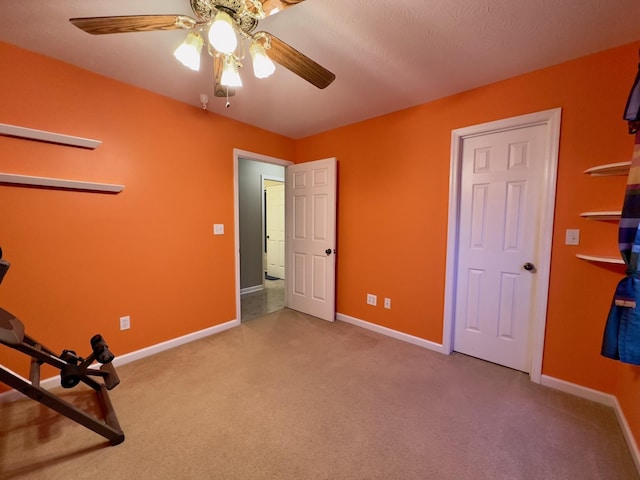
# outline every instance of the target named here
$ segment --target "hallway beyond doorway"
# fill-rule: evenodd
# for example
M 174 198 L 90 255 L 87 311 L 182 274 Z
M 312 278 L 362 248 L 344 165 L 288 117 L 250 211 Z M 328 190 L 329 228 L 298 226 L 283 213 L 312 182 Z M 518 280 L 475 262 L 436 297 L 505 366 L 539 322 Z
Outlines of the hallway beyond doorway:
M 284 308 L 284 291 L 285 287 L 283 278 L 275 280 L 265 279 L 264 286 L 262 290 L 241 295 L 241 321 L 246 321 L 254 319 L 261 316 Z

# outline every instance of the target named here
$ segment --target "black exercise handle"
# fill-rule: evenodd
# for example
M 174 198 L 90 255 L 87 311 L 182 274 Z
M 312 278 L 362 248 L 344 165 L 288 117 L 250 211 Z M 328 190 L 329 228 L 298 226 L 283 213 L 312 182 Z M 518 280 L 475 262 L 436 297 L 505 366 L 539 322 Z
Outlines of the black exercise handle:
M 104 364 L 110 363 L 114 359 L 114 355 L 109 351 L 108 346 L 103 338 L 100 334 L 97 334 L 92 337 L 90 341 L 95 358 L 99 363 Z

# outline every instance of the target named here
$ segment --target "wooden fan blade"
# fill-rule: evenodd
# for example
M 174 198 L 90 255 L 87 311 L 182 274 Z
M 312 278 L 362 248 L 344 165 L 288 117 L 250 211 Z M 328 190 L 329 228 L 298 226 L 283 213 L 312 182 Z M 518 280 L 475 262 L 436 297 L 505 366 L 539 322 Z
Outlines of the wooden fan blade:
M 86 32 L 94 35 L 161 30 L 186 29 L 192 29 L 197 23 L 195 19 L 182 15 L 139 15 L 135 16 L 119 16 L 97 17 L 73 18 L 69 20 L 73 25 Z
M 318 88 L 324 89 L 336 79 L 334 74 L 270 33 L 264 32 L 260 32 L 253 35 L 259 37 L 263 35 L 269 38 L 270 48 L 266 49 L 267 56 L 272 60 L 278 63 L 312 84 Z
M 266 15 L 269 16 L 285 9 L 296 5 L 303 2 L 305 0 L 261 0 L 263 9 Z
M 221 85 L 221 80 L 223 65 L 223 59 L 218 56 L 214 56 L 214 95 L 217 97 L 230 97 L 235 95 L 235 88 L 225 86 Z

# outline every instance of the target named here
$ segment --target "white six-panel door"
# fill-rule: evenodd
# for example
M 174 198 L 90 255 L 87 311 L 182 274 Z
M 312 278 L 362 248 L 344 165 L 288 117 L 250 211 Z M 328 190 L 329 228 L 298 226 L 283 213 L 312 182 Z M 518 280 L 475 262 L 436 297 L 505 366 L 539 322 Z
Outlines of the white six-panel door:
M 531 355 L 530 328 L 536 270 L 535 268 L 540 214 L 542 203 L 541 193 L 547 148 L 547 130 L 545 125 L 536 125 L 467 138 L 463 142 L 462 153 L 457 281 L 455 304 L 454 350 L 522 371 L 529 372 Z
M 285 220 L 284 213 L 285 209 L 284 200 L 285 196 L 284 189 L 285 189 L 284 182 L 278 184 L 270 185 L 265 188 L 266 192 L 266 213 L 267 223 L 266 228 L 267 232 L 267 274 L 273 277 L 285 279 Z
M 335 283 L 336 213 L 336 158 L 292 165 L 287 167 L 286 194 L 287 247 L 286 274 L 287 301 L 288 307 L 333 322 L 335 318 Z

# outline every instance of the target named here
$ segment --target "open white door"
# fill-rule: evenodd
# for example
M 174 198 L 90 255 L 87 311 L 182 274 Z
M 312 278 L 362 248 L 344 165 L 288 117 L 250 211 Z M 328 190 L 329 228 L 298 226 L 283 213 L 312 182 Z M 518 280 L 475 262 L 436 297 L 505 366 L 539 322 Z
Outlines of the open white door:
M 329 321 L 335 321 L 335 285 L 336 211 L 336 159 L 332 158 L 288 166 L 286 170 L 286 248 L 287 252 L 286 271 L 287 304 L 289 308 Z

